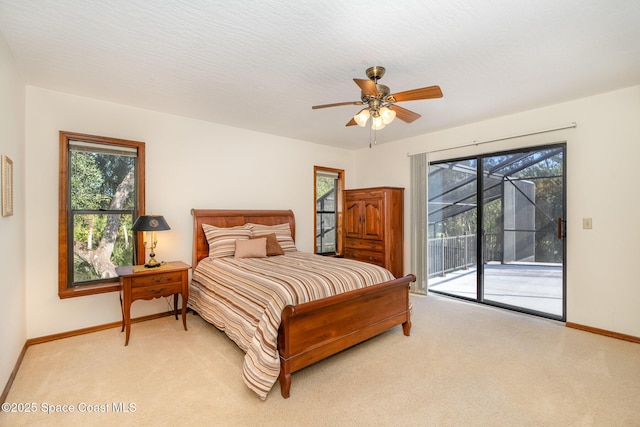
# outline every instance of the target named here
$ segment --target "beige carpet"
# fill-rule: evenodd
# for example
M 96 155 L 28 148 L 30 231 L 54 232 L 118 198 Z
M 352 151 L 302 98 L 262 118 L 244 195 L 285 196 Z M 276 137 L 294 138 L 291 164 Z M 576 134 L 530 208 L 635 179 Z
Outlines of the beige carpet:
M 640 345 L 566 328 L 564 324 L 434 296 L 413 296 L 414 318 L 411 338 L 403 335 L 400 327 L 293 375 L 290 399 L 281 399 L 278 383 L 264 402 L 258 399 L 241 381 L 242 352 L 223 334 L 191 313 L 188 318 L 188 332 L 172 317 L 132 325 L 130 345 L 124 348 L 124 337 L 118 328 L 29 347 L 6 402 L 35 403 L 37 413 L 0 413 L 0 426 L 39 425 L 106 425 L 159 426 L 163 425 L 320 426 L 415 426 L 640 426 Z M 45 405 L 73 405 L 74 413 L 43 414 Z M 110 410 L 105 413 L 79 412 L 90 407 Z

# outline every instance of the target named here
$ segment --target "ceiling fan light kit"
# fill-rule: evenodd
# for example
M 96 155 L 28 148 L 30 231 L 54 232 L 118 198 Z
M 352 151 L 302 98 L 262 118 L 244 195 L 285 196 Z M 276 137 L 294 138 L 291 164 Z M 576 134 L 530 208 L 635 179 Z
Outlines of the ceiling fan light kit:
M 392 122 L 396 117 L 396 112 L 385 106 L 381 108 L 379 112 L 384 124 L 388 124 Z
M 379 130 L 383 129 L 386 125 L 383 121 L 381 117 L 378 115 L 373 117 L 372 122 L 371 128 L 374 130 Z
M 354 116 L 354 119 L 359 126 L 364 127 L 366 124 L 370 116 L 370 112 L 368 108 L 362 109 L 359 113 Z
M 381 66 L 375 66 L 367 69 L 366 74 L 369 80 L 353 78 L 353 80 L 361 88 L 361 101 L 354 101 L 312 106 L 312 109 L 349 105 L 367 105 L 348 122 L 346 126 L 358 125 L 362 127 L 366 126 L 370 116 L 372 120 L 371 128 L 378 131 L 390 123 L 397 117 L 408 124 L 421 117 L 419 114 L 394 104 L 398 102 L 426 99 L 441 98 L 443 95 L 439 86 L 432 86 L 391 94 L 389 87 L 377 83 L 387 70 Z

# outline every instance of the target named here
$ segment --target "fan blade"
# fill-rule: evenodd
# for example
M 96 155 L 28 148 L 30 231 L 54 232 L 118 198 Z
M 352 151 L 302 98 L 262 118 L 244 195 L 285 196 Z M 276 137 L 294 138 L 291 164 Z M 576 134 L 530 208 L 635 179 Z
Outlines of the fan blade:
M 367 95 L 373 96 L 377 96 L 378 92 L 378 90 L 375 83 L 371 80 L 359 79 L 355 79 L 354 77 L 354 82 L 358 85 L 363 93 Z
M 419 114 L 404 108 L 397 105 L 392 105 L 388 107 L 396 112 L 396 117 L 402 120 L 407 123 L 411 123 L 422 116 Z
M 350 126 L 357 125 L 357 124 L 353 117 L 345 126 Z
M 312 106 L 312 109 L 316 109 L 332 107 L 338 106 L 351 105 L 360 105 L 365 104 L 361 101 L 355 101 L 351 102 L 345 102 L 329 104 Z
M 389 95 L 386 99 L 389 102 L 399 102 L 424 99 L 439 98 L 443 97 L 442 91 L 439 86 L 432 86 L 428 87 L 417 89 L 401 92 Z

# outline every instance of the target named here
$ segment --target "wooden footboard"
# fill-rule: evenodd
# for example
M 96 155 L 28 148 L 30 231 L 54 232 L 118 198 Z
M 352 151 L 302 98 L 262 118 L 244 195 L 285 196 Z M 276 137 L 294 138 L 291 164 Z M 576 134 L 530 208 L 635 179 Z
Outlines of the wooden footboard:
M 281 393 L 284 398 L 288 398 L 290 394 L 291 378 L 292 373 L 375 336 L 397 325 L 402 325 L 404 334 L 409 337 L 411 326 L 409 300 L 409 285 L 416 279 L 414 275 L 408 275 L 402 278 L 324 299 L 294 306 L 290 305 L 284 308 L 278 338 L 278 346 L 281 362 L 280 377 Z

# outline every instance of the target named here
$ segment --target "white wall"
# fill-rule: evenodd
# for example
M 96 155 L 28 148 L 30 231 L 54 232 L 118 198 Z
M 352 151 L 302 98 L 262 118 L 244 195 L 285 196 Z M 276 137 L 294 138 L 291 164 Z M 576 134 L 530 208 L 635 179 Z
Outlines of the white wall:
M 409 152 L 427 151 L 576 122 L 579 128 L 443 152 L 430 156 L 434 160 L 567 140 L 568 230 L 568 321 L 640 337 L 640 312 L 637 308 L 640 292 L 633 267 L 638 255 L 636 242 L 640 236 L 632 221 L 640 202 L 635 186 L 635 171 L 640 147 L 640 86 L 424 135 L 414 138 L 353 152 L 278 137 L 32 87 L 26 87 L 26 118 L 25 185 L 16 192 L 25 198 L 25 207 L 19 199 L 16 211 L 26 212 L 26 222 L 15 216 L 0 222 L 4 234 L 10 220 L 18 223 L 12 232 L 26 228 L 26 259 L 24 269 L 9 263 L 19 287 L 14 298 L 20 305 L 19 286 L 26 270 L 27 337 L 32 338 L 120 320 L 119 301 L 115 293 L 61 300 L 57 297 L 57 218 L 58 130 L 62 130 L 144 141 L 147 147 L 147 212 L 165 215 L 173 230 L 162 234 L 157 253 L 159 259 L 190 262 L 192 233 L 190 208 L 292 208 L 297 216 L 299 249 L 312 251 L 313 207 L 312 203 L 313 165 L 345 169 L 348 188 L 383 185 L 407 187 L 405 221 L 409 225 Z M 164 299 L 133 304 L 134 317 L 168 309 Z M 10 106 L 3 100 L 0 118 L 21 122 L 13 107 L 22 103 L 18 94 Z M 406 268 L 409 272 L 410 236 L 408 225 L 405 229 Z M 582 217 L 593 217 L 593 231 L 581 230 Z M 17 170 L 23 162 L 19 142 L 15 143 Z M 20 126 L 8 127 L 13 138 L 20 141 Z M 23 245 L 21 237 L 13 237 L 17 246 Z M 21 313 L 12 303 L 9 313 Z M 3 68 L 12 62 L 3 59 Z M 19 94 L 20 85 L 11 86 Z M 24 335 L 12 336 L 16 342 Z
M 62 130 L 146 142 L 146 212 L 164 215 L 172 230 L 160 234 L 156 256 L 158 260 L 182 260 L 190 264 L 192 251 L 192 208 L 292 209 L 296 217 L 296 241 L 299 249 L 313 252 L 313 165 L 345 169 L 348 176 L 352 164 L 353 153 L 343 150 L 135 108 L 28 86 L 26 90 L 26 149 L 27 177 L 26 181 L 27 243 L 27 335 L 31 338 L 117 321 L 121 318 L 118 294 L 112 293 L 60 300 L 57 295 L 58 132 Z M 167 301 L 161 300 L 135 302 L 132 307 L 132 317 L 168 310 Z
M 565 125 L 576 121 L 578 128 L 463 148 L 430 154 L 429 160 L 438 160 L 536 145 L 567 141 L 567 321 L 640 337 L 640 289 L 637 270 L 640 257 L 640 233 L 636 218 L 640 208 L 640 192 L 637 185 L 640 160 L 640 85 L 574 101 L 436 132 L 405 140 L 357 151 L 354 187 L 389 185 L 405 187 L 405 224 L 409 224 L 410 200 L 409 153 L 424 152 Z M 410 272 L 410 234 L 407 226 L 405 230 L 405 269 Z M 582 230 L 583 217 L 593 218 L 593 230 Z
M 14 216 L 0 217 L 0 270 L 1 274 L 0 287 L 0 335 L 0 390 L 4 387 L 16 363 L 26 339 L 25 271 L 25 225 L 24 184 L 25 166 L 24 143 L 24 84 L 4 39 L 0 33 L 0 155 L 7 155 L 13 162 L 14 174 L 13 178 L 14 192 Z

